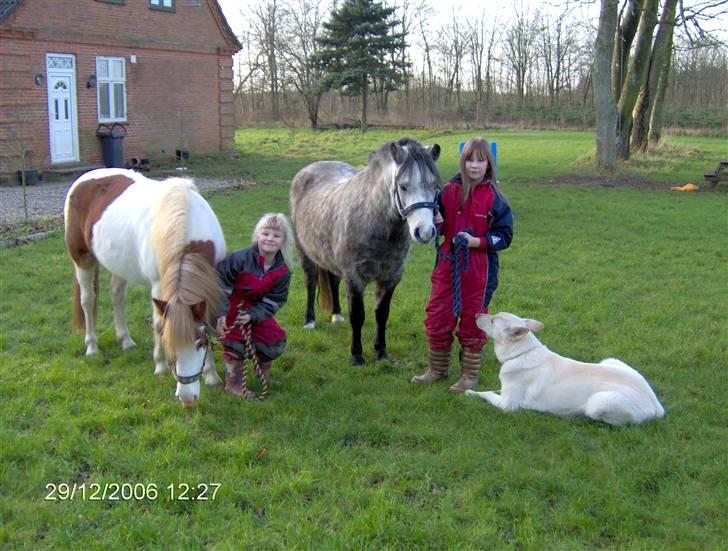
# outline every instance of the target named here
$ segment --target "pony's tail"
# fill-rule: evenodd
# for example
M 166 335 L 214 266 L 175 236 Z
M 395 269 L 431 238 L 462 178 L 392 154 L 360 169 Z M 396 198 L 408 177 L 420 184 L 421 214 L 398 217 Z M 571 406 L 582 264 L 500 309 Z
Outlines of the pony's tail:
M 330 313 L 333 311 L 333 301 L 332 292 L 330 284 L 330 276 L 329 272 L 317 266 L 316 268 L 317 282 L 319 290 L 319 298 L 318 296 L 319 307 L 324 311 Z
M 85 315 L 81 306 L 80 291 L 80 286 L 75 272 L 74 270 L 73 281 L 73 295 L 72 299 L 73 305 L 73 318 L 72 316 L 74 330 L 81 332 L 85 331 Z M 93 284 L 94 300 L 92 312 L 94 325 L 96 322 L 96 318 L 99 288 L 99 268 L 97 263 L 94 269 L 94 280 Z

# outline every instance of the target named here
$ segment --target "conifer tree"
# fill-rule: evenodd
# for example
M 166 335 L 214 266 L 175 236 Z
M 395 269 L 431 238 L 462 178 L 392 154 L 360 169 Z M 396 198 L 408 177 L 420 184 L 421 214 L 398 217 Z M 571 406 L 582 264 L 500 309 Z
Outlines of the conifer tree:
M 406 68 L 401 61 L 402 57 L 394 54 L 405 48 L 405 35 L 394 30 L 398 23 L 393 16 L 395 10 L 384 6 L 375 0 L 345 0 L 338 8 L 332 11 L 330 20 L 324 23 L 324 33 L 318 40 L 322 48 L 314 57 L 314 61 L 322 70 L 324 75 L 319 84 L 322 90 L 337 89 L 346 95 L 361 96 L 361 130 L 366 132 L 369 89 L 373 83 L 383 84 L 388 90 L 396 90 L 406 79 Z

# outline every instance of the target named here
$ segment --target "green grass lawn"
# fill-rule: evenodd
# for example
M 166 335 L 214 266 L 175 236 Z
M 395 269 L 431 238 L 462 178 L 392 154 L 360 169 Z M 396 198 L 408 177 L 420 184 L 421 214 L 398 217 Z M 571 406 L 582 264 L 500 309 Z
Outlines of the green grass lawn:
M 273 366 L 274 383 L 268 401 L 251 403 L 205 387 L 197 410 L 183 410 L 174 402 L 172 377 L 154 378 L 148 290 L 133 286 L 128 294 L 130 329 L 138 347 L 124 354 L 115 346 L 106 276 L 103 280 L 98 324 L 100 356 L 83 357 L 83 337 L 70 331 L 71 266 L 60 235 L 0 253 L 0 545 L 4 548 L 77 548 L 450 549 L 720 549 L 728 539 L 728 421 L 727 194 L 719 193 L 674 194 L 668 186 L 702 177 L 701 160 L 721 156 L 722 141 L 681 138 L 670 145 L 673 155 L 685 157 L 663 177 L 660 166 L 628 167 L 666 187 L 654 190 L 542 184 L 565 175 L 573 176 L 593 149 L 593 134 L 498 131 L 487 136 L 498 141 L 502 186 L 516 213 L 515 241 L 501 256 L 501 283 L 491 307 L 538 319 L 546 325 L 541 338 L 554 352 L 592 362 L 613 355 L 638 369 L 652 383 L 666 409 L 666 418 L 638 427 L 613 428 L 581 419 L 567 420 L 530 412 L 502 413 L 482 401 L 448 393 L 445 382 L 423 388 L 408 381 L 425 368 L 427 347 L 423 324 L 434 248 L 414 245 L 402 283 L 395 293 L 387 338 L 393 363 L 373 363 L 373 299 L 369 292 L 364 337 L 368 364 L 359 370 L 349 366 L 349 325 L 330 325 L 321 312 L 315 332 L 302 330 L 305 301 L 301 268 L 295 265 L 290 300 L 278 316 L 289 335 L 289 349 Z M 253 224 L 264 211 L 287 211 L 288 183 L 295 172 L 312 159 L 337 158 L 363 165 L 368 152 L 397 135 L 383 130 L 368 133 L 247 130 L 236 135 L 241 158 L 233 169 L 218 160 L 202 160 L 193 172 L 215 171 L 261 183 L 248 190 L 216 194 L 210 198 L 232 248 L 248 245 Z M 440 167 L 445 179 L 454 174 L 460 133 L 408 132 L 423 141 L 444 146 Z M 498 364 L 487 344 L 479 389 L 498 389 Z M 156 498 L 100 499 L 103 488 L 122 484 L 142 495 L 156 488 Z M 204 484 L 219 484 L 214 500 L 173 500 L 190 484 L 189 496 L 200 495 Z M 55 483 L 77 488 L 73 499 L 46 500 Z M 220 349 L 214 351 L 221 372 Z

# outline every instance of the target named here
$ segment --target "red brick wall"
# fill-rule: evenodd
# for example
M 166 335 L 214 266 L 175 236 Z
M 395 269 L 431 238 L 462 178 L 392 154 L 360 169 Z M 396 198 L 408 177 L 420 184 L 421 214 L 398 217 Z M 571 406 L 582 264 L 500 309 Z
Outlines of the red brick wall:
M 232 55 L 235 50 L 216 22 L 214 7 L 206 0 L 177 2 L 176 12 L 168 13 L 149 9 L 148 0 L 127 0 L 124 6 L 89 0 L 60 1 L 55 0 L 25 0 L 9 19 L 0 23 L 0 174 L 16 170 L 18 119 L 23 119 L 20 128 L 37 168 L 50 166 L 47 96 L 46 83 L 38 87 L 33 80 L 36 74 L 46 75 L 46 53 L 74 54 L 76 59 L 76 80 L 79 150 L 82 164 L 101 164 L 101 145 L 95 134 L 98 123 L 96 89 L 85 86 L 88 76 L 96 72 L 95 61 L 97 56 L 125 57 L 126 62 L 127 106 L 127 137 L 123 143 L 125 159 L 145 157 L 154 158 L 174 155 L 175 148 L 184 147 L 192 154 L 217 151 L 232 147 Z M 137 64 L 129 63 L 130 54 L 137 54 Z

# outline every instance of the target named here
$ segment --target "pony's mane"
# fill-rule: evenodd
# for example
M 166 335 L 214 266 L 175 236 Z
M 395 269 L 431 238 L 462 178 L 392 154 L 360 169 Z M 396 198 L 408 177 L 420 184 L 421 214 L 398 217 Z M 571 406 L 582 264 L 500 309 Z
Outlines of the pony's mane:
M 164 185 L 169 188 L 163 195 L 156 207 L 153 215 L 152 240 L 159 262 L 161 275 L 165 274 L 170 263 L 180 255 L 186 243 L 186 239 L 188 204 L 188 196 L 190 191 L 196 191 L 196 188 L 191 180 L 179 179 L 172 179 L 155 185 Z
M 159 261 L 162 290 L 162 300 L 167 302 L 162 338 L 165 348 L 170 356 L 174 356 L 174 350 L 195 340 L 196 324 L 190 307 L 201 302 L 205 303 L 208 318 L 220 309 L 221 304 L 222 290 L 216 270 L 205 256 L 188 245 L 186 234 L 188 221 L 189 193 L 197 189 L 190 180 L 176 179 L 167 183 L 169 190 L 164 194 L 155 210 L 152 231 L 152 241 Z

